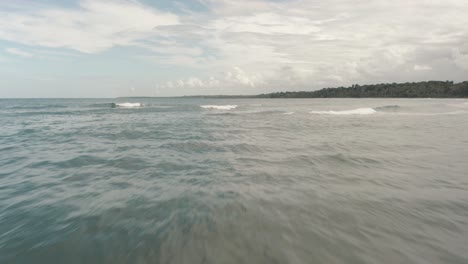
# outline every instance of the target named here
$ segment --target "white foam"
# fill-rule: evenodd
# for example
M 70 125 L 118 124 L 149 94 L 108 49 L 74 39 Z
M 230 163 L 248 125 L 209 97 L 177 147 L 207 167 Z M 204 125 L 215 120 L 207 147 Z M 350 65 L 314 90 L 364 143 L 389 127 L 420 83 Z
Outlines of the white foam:
M 284 112 L 286 113 L 281 113 L 285 115 L 290 115 L 296 113 L 294 112 Z
M 201 105 L 199 106 L 205 109 L 209 109 L 224 110 L 231 110 L 237 108 L 237 105 Z
M 116 103 L 117 108 L 118 107 L 133 108 L 137 107 L 141 107 L 144 105 L 141 103 L 131 103 L 125 102 L 127 103 Z
M 358 108 L 358 109 L 339 111 L 313 111 L 309 113 L 316 114 L 322 114 L 341 115 L 368 115 L 377 113 L 377 111 L 372 108 Z

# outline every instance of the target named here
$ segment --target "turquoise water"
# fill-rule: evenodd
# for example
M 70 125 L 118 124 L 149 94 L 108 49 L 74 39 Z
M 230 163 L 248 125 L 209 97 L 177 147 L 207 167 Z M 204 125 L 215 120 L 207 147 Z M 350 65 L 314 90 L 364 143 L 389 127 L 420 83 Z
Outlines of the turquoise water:
M 243 99 L 174 99 L 0 99 L 0 263 L 468 263 L 468 100 L 392 99 Z

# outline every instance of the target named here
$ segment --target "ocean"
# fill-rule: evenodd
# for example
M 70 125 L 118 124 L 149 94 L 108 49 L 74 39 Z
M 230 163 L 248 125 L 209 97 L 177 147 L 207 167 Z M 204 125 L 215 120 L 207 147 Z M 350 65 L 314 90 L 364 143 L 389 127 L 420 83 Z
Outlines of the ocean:
M 468 100 L 446 99 L 213 99 L 191 98 L 121 98 L 117 99 L 0 99 L 0 263 L 201 263 L 468 263 Z

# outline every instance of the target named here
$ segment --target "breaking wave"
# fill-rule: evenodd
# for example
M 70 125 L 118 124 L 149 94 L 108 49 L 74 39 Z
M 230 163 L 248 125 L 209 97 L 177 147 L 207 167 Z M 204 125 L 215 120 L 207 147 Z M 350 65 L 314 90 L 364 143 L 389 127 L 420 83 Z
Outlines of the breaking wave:
M 116 104 L 114 103 L 94 103 L 96 104 L 91 104 L 83 107 L 94 108 L 115 108 L 116 106 Z
M 131 103 L 128 102 L 124 103 L 113 103 L 113 106 L 115 107 L 128 108 L 132 108 L 141 107 L 144 105 L 141 103 Z
M 377 111 L 375 109 L 371 108 L 358 108 L 358 109 L 339 111 L 312 111 L 309 113 L 316 114 L 321 114 L 340 115 L 368 115 L 377 113 Z
M 237 108 L 237 105 L 200 105 L 201 108 L 208 109 L 225 110 L 231 110 Z

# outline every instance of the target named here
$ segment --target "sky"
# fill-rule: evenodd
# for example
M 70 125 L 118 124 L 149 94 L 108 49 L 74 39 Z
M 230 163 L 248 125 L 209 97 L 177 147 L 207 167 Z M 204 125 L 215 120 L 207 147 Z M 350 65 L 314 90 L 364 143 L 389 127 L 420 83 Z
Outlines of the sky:
M 254 94 L 283 91 L 313 90 L 321 88 L 376 83 L 439 80 L 464 81 L 468 79 L 468 1 L 462 0 L 237 0 L 185 0 L 181 1 L 155 0 L 0 0 L 0 98 L 43 98 L 206 95 L 223 94 Z

